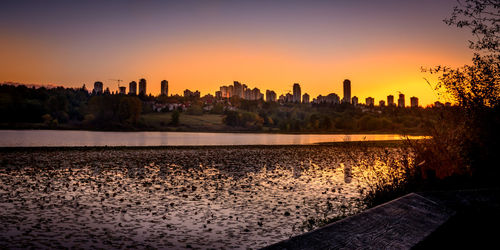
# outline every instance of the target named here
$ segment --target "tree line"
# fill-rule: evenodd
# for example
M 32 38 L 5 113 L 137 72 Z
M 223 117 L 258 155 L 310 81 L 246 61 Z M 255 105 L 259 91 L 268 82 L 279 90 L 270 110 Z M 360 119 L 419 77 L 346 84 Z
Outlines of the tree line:
M 46 128 L 71 128 L 94 129 L 122 129 L 133 128 L 139 119 L 142 109 L 142 102 L 138 97 L 122 95 L 90 95 L 88 91 L 84 87 L 75 89 L 59 87 L 55 88 L 29 88 L 23 85 L 14 86 L 12 85 L 0 85 L 0 122 L 3 127 L 34 127 L 36 123 L 39 127 Z
M 229 130 L 252 131 L 288 132 L 371 132 L 425 133 L 425 129 L 436 122 L 437 116 L 435 109 L 430 108 L 362 107 L 345 104 L 296 104 L 290 103 L 280 104 L 275 102 L 253 101 L 245 100 L 235 97 L 223 100 L 212 99 L 209 105 L 203 98 L 175 96 L 136 96 L 112 94 L 93 95 L 89 93 L 85 87 L 79 88 L 37 88 L 22 86 L 0 85 L 0 123 L 3 128 L 42 128 L 108 130 L 146 130 L 151 129 L 140 116 L 152 112 L 152 103 L 182 103 L 187 105 L 182 109 L 170 110 L 165 108 L 162 112 L 170 112 L 169 120 L 163 122 L 169 127 L 179 127 L 181 115 L 192 115 L 217 114 L 223 116 L 223 123 Z M 203 109 L 208 105 L 211 109 Z

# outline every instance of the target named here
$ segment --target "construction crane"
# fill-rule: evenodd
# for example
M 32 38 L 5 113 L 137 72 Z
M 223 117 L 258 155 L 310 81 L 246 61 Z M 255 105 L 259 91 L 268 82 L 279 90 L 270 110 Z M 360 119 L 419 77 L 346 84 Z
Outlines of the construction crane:
M 107 80 L 116 81 L 117 82 L 118 88 L 118 93 L 120 89 L 120 83 L 124 81 L 120 79 L 109 79 Z
M 124 81 L 120 79 L 109 79 L 107 80 L 116 81 L 118 85 L 118 87 L 120 87 L 120 83 Z

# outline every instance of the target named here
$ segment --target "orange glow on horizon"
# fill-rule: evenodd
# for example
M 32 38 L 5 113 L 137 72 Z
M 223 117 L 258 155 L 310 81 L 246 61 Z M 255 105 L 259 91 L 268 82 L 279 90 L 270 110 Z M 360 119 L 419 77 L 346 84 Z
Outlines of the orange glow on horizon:
M 467 47 L 467 40 L 473 39 L 469 31 L 448 26 L 441 21 L 449 16 L 456 4 L 456 0 L 430 1 L 301 1 L 219 1 L 215 2 L 195 1 L 150 1 L 146 3 L 130 1 L 64 1 L 44 2 L 29 0 L 7 2 L 0 10 L 0 56 L 0 82 L 13 82 L 31 84 L 53 84 L 79 88 L 84 84 L 91 90 L 95 81 L 101 81 L 114 92 L 118 89 L 117 82 L 109 79 L 122 79 L 124 85 L 144 77 L 147 81 L 147 92 L 155 95 L 160 94 L 160 80 L 169 80 L 169 94 L 182 94 L 185 89 L 199 90 L 202 95 L 215 93 L 221 85 L 230 85 L 234 80 L 262 90 L 272 89 L 279 95 L 292 91 L 293 83 L 300 83 L 303 93 L 308 93 L 312 99 L 321 94 L 337 93 L 342 98 L 342 80 L 351 79 L 353 95 L 364 103 L 366 97 L 374 97 L 376 103 L 390 94 L 395 95 L 400 91 L 408 98 L 417 96 L 422 107 L 432 103 L 438 98 L 423 78 L 431 76 L 421 72 L 420 68 L 441 65 L 456 67 L 470 63 L 473 54 Z
M 158 43 L 154 46 L 147 46 L 140 44 L 126 53 L 119 51 L 101 60 L 93 61 L 91 57 L 83 57 L 69 64 L 64 60 L 64 54 L 51 55 L 38 45 L 26 42 L 20 45 L 12 44 L 2 47 L 1 51 L 9 60 L 2 62 L 0 66 L 4 69 L 0 76 L 0 80 L 27 83 L 54 83 L 69 87 L 80 87 L 83 83 L 91 90 L 95 81 L 102 81 L 112 92 L 117 90 L 117 83 L 108 79 L 123 79 L 122 85 L 128 86 L 130 81 L 146 78 L 148 84 L 147 92 L 157 96 L 160 91 L 160 81 L 164 79 L 169 81 L 169 94 L 182 94 L 185 89 L 198 90 L 203 94 L 213 94 L 223 85 L 229 85 L 236 80 L 250 87 L 258 87 L 263 94 L 268 89 L 274 90 L 278 96 L 292 90 L 293 83 L 300 83 L 303 93 L 308 93 L 312 99 L 321 94 L 337 93 L 342 98 L 342 81 L 347 78 L 351 80 L 352 96 L 357 96 L 362 104 L 366 97 L 375 97 L 375 103 L 391 94 L 396 96 L 399 90 L 406 95 L 407 101 L 412 96 L 418 97 L 421 106 L 426 106 L 437 100 L 437 96 L 423 78 L 431 76 L 420 71 L 421 66 L 428 67 L 438 65 L 461 66 L 469 61 L 471 53 L 465 50 L 460 53 L 423 47 L 409 47 L 391 48 L 387 46 L 374 49 L 358 49 L 349 47 L 332 51 L 300 50 L 292 46 L 260 43 L 230 41 L 203 41 L 173 44 L 164 44 Z M 18 50 L 26 51 L 19 58 Z M 31 50 L 21 50 L 27 47 Z

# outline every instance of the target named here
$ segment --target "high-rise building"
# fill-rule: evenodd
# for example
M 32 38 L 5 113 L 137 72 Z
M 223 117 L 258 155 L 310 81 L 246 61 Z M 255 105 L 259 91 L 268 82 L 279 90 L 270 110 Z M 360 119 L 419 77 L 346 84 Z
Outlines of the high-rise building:
M 358 97 L 357 96 L 353 96 L 351 100 L 353 105 L 356 105 L 354 106 L 358 105 Z
M 280 103 L 282 103 L 286 102 L 286 98 L 283 94 L 281 95 L 280 95 L 278 100 L 279 100 Z
M 340 102 L 340 98 L 337 94 L 333 93 L 331 93 L 326 96 L 318 95 L 316 99 L 315 98 L 316 102 L 314 103 L 320 104 L 324 103 L 325 104 L 339 104 Z
M 297 83 L 296 82 L 293 86 L 293 99 L 292 101 L 296 103 L 300 103 L 301 101 L 301 89 L 299 84 Z
M 222 92 L 221 91 L 217 91 L 215 92 L 215 96 L 217 99 L 221 99 L 222 97 Z
M 310 100 L 310 96 L 306 93 L 302 96 L 302 102 L 305 104 L 309 104 Z
M 382 107 L 386 106 L 385 105 L 385 101 L 384 100 L 380 100 L 379 102 L 379 106 Z
M 411 107 L 418 107 L 418 98 L 416 97 L 411 97 L 410 100 Z
M 162 80 L 161 83 L 161 95 L 169 96 L 168 95 L 168 81 L 166 80 Z
M 134 95 L 138 94 L 137 93 L 137 83 L 134 81 L 133 81 L 129 83 L 129 94 Z
M 365 102 L 367 106 L 374 106 L 374 98 L 370 97 L 367 97 L 365 100 Z
M 289 103 L 294 101 L 293 96 L 292 94 L 288 93 L 285 95 L 285 102 L 289 102 Z
M 103 92 L 103 83 L 99 81 L 97 81 L 94 83 L 94 87 L 93 92 L 95 94 L 102 94 Z
M 351 84 L 350 80 L 346 79 L 343 82 L 343 88 L 344 96 L 342 102 L 345 103 L 351 103 Z
M 325 98 L 326 103 L 333 104 L 339 104 L 340 102 L 340 98 L 337 94 L 333 93 L 329 93 L 331 94 L 328 94 Z
M 147 91 L 146 93 L 146 80 L 143 78 L 142 77 L 139 81 L 139 95 L 146 95 Z
M 245 89 L 244 92 L 243 99 L 247 100 L 251 100 L 252 98 L 252 93 L 251 89 Z
M 270 90 L 266 90 L 266 101 L 269 102 L 275 102 L 276 100 L 276 93 L 274 91 Z
M 237 96 L 241 98 L 244 98 L 244 89 L 242 85 L 242 84 L 237 81 L 234 81 L 233 85 L 234 85 L 233 89 L 232 96 Z
M 394 96 L 392 95 L 388 95 L 387 98 L 387 105 L 390 106 L 394 106 Z
M 254 89 L 250 90 L 250 96 L 249 100 L 259 100 L 263 99 L 263 95 L 260 91 L 260 89 L 256 88 L 252 88 Z
M 184 90 L 184 97 L 189 97 L 200 98 L 200 93 L 197 89 L 195 92 L 193 92 L 188 89 Z
M 400 93 L 399 96 L 398 103 L 398 107 L 405 107 L 405 98 L 404 94 Z
M 221 97 L 224 98 L 228 98 L 232 97 L 233 90 L 233 86 L 222 86 L 220 87 Z
M 119 94 L 121 94 L 125 95 L 126 93 L 126 87 L 124 86 L 119 86 Z

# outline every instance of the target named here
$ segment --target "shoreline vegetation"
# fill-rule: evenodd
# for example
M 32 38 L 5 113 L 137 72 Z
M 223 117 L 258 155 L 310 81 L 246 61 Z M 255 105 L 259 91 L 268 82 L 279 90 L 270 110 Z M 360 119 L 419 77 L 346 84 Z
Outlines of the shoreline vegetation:
M 110 131 L 168 131 L 191 132 L 230 132 L 275 133 L 322 133 L 345 134 L 374 133 L 407 134 L 426 134 L 429 127 L 438 121 L 443 110 L 456 109 L 452 106 L 436 105 L 424 108 L 419 107 L 375 106 L 371 105 L 340 103 L 308 103 L 267 102 L 263 100 L 245 100 L 236 96 L 229 98 L 169 96 L 163 95 L 157 96 L 114 94 L 91 94 L 84 86 L 80 88 L 58 88 L 31 87 L 16 85 L 0 84 L 0 129 L 44 129 Z

